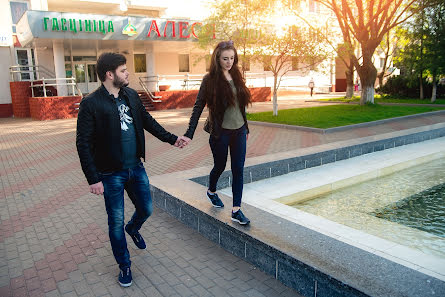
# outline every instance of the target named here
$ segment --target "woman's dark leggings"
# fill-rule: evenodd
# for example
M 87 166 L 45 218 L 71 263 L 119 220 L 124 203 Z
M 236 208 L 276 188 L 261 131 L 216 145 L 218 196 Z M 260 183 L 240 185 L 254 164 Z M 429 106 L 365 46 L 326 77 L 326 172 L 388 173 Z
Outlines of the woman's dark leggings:
M 244 124 L 241 128 L 233 130 L 223 129 L 219 137 L 217 138 L 210 136 L 209 141 L 213 156 L 214 162 L 214 166 L 210 173 L 209 180 L 209 189 L 211 192 L 215 192 L 217 183 L 220 176 L 224 171 L 227 162 L 228 150 L 230 147 L 231 164 L 231 168 L 233 179 L 232 183 L 233 203 L 233 207 L 240 207 L 241 203 L 243 187 L 243 171 L 246 153 L 246 140 L 247 130 Z

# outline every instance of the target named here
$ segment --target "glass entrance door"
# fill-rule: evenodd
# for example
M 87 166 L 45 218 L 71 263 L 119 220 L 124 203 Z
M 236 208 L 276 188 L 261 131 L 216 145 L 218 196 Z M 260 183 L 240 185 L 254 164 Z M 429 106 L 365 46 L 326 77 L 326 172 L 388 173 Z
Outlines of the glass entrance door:
M 34 60 L 33 49 L 16 49 L 16 59 L 17 65 L 22 65 L 25 67 L 20 67 L 20 71 L 23 71 L 19 74 L 20 80 L 34 80 L 36 79 L 35 75 L 34 70 L 32 67 L 28 67 L 26 66 L 34 65 Z
M 98 80 L 96 68 L 96 63 L 80 62 L 74 64 L 74 71 L 76 82 L 80 89 L 83 94 L 88 94 L 95 90 L 100 84 Z

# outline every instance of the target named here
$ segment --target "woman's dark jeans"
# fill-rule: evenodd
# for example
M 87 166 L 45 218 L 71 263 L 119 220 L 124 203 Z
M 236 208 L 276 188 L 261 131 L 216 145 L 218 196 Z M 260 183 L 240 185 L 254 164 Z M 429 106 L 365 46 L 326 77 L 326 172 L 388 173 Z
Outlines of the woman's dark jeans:
M 142 225 L 152 213 L 152 200 L 150 192 L 148 176 L 141 162 L 139 165 L 133 168 L 114 172 L 107 174 L 102 174 L 102 181 L 104 188 L 104 197 L 106 209 L 108 216 L 109 236 L 114 257 L 121 268 L 129 267 L 131 263 L 124 230 L 124 190 L 126 190 L 128 195 L 135 207 L 135 211 L 131 219 L 128 223 L 128 227 L 130 231 L 138 231 Z
M 209 180 L 209 189 L 211 192 L 215 192 L 218 179 L 224 171 L 226 165 L 228 154 L 228 149 L 230 148 L 232 179 L 233 207 L 240 207 L 241 203 L 243 187 L 243 171 L 246 153 L 246 142 L 247 130 L 245 126 L 235 130 L 222 129 L 220 137 L 216 138 L 211 135 L 209 141 L 213 156 L 214 162 L 214 166 L 210 173 Z

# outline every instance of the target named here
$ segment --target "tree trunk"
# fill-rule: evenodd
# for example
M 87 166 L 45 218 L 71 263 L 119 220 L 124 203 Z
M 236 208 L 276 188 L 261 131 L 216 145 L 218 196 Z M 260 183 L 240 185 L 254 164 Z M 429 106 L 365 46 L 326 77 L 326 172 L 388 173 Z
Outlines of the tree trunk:
M 350 99 L 353 97 L 354 93 L 354 89 L 353 72 L 353 68 L 352 62 L 351 65 L 347 71 L 345 71 L 346 77 L 347 88 L 346 89 L 346 94 L 345 98 Z
M 419 84 L 420 93 L 419 96 L 422 101 L 424 98 L 423 80 L 422 74 L 420 75 Z
M 277 116 L 278 115 L 278 111 L 277 94 L 277 74 L 274 74 L 274 79 L 273 96 L 273 116 Z
M 374 103 L 374 86 L 377 74 L 377 71 L 375 67 L 372 62 L 372 56 L 373 52 L 369 51 L 363 51 L 363 65 L 358 68 L 358 72 L 362 88 L 361 92 L 360 105 L 363 105 L 367 103 Z
M 379 84 L 379 87 L 382 88 L 383 86 L 383 82 L 384 72 L 382 72 L 384 71 L 380 72 L 377 76 Z
M 436 99 L 437 85 L 436 76 L 437 75 L 433 74 L 432 86 L 432 90 L 431 103 L 434 103 Z

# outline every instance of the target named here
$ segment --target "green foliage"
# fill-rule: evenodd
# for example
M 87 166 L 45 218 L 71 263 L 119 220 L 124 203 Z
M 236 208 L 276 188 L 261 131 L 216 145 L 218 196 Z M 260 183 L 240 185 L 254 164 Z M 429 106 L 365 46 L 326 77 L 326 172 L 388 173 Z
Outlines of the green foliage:
M 335 105 L 316 107 L 280 110 L 278 116 L 273 116 L 271 112 L 267 112 L 248 114 L 246 119 L 250 120 L 301 126 L 320 128 L 329 128 L 367 122 L 396 117 L 439 110 L 444 109 L 439 107 L 423 106 L 419 107 L 407 106 L 384 106 L 376 104 L 366 105 L 353 105 Z
M 420 83 L 418 77 L 399 75 L 401 76 L 394 76 L 389 78 L 383 87 L 376 88 L 376 92 L 379 94 L 384 94 L 394 96 L 413 98 L 419 98 Z M 423 90 L 426 97 L 430 97 L 432 93 L 432 83 L 423 78 Z M 437 87 L 437 98 L 445 98 L 445 85 L 439 84 Z
M 395 59 L 395 65 L 401 69 L 401 75 L 408 77 L 431 77 L 439 78 L 445 75 L 445 1 L 419 0 L 417 5 L 428 5 L 406 23 L 404 26 L 399 29 L 398 34 L 402 42 L 402 46 Z
M 261 31 L 268 12 L 268 6 L 275 2 L 272 0 L 246 0 L 242 1 L 236 0 L 217 0 L 212 3 L 211 11 L 213 12 L 208 18 L 203 21 L 204 24 L 198 34 L 198 46 L 209 51 L 214 48 L 219 41 L 226 40 L 232 40 L 237 48 L 242 65 L 248 59 L 249 49 L 260 45 L 262 33 Z

